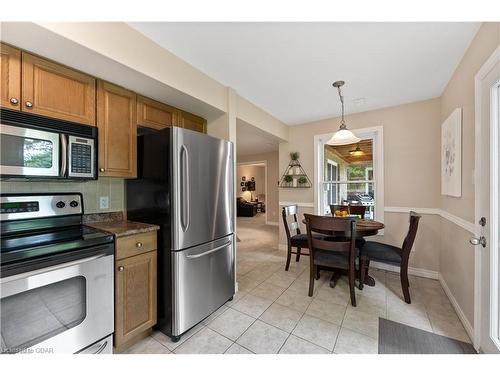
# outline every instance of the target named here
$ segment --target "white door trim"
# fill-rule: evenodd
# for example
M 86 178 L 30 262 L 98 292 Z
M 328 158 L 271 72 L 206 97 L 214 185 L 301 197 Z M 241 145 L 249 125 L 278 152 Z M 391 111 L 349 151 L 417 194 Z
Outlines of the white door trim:
M 482 82 L 491 70 L 500 60 L 500 47 L 498 47 L 479 70 L 475 77 L 475 162 L 474 166 L 475 196 L 474 200 L 475 204 L 475 235 L 480 237 L 481 233 L 479 222 L 481 216 L 480 207 L 481 183 L 481 178 L 480 174 L 481 168 L 481 156 L 480 152 L 482 148 L 481 134 L 482 122 Z M 481 338 L 481 270 L 481 264 L 482 248 L 479 246 L 475 246 L 475 272 L 474 279 L 475 283 L 474 313 L 474 338 L 473 343 L 475 348 L 479 349 Z M 491 245 L 491 237 L 488 240 Z M 490 233 L 495 232 L 492 229 Z M 496 151 L 498 156 L 498 149 Z

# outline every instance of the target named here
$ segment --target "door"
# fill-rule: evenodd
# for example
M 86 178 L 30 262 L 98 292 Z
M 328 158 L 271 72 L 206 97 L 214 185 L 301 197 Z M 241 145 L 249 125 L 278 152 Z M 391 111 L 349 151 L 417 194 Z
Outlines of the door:
M 234 266 L 235 256 L 233 240 L 233 234 L 219 240 L 206 244 L 181 251 L 172 252 L 172 263 L 174 292 L 173 301 L 173 324 L 172 333 L 176 336 L 181 334 L 198 323 L 225 303 L 235 292 L 235 273 Z
M 36 56 L 22 52 L 22 110 L 46 116 L 95 126 L 95 86 L 96 82 L 93 77 Z
M 19 176 L 23 177 L 38 176 L 46 176 L 57 177 L 60 173 L 59 167 L 60 151 L 60 139 L 64 141 L 64 136 L 56 133 L 2 124 L 0 124 L 0 172 L 2 176 Z
M 152 251 L 120 260 L 116 262 L 116 287 L 115 304 L 116 308 L 115 313 L 115 346 L 118 347 L 137 334 L 142 332 L 156 324 L 156 251 Z
M 47 349 L 52 353 L 74 353 L 112 333 L 113 327 L 113 256 L 96 255 L 92 257 L 8 277 L 1 279 L 0 298 L 1 340 L 2 352 L 15 353 L 26 351 L 44 354 Z
M 234 188 L 233 165 L 233 150 L 232 143 L 202 134 L 173 127 L 172 132 L 173 171 L 172 169 L 173 203 L 173 250 L 179 250 L 209 242 L 233 233 Z
M 0 103 L 2 107 L 8 108 L 16 110 L 20 110 L 21 94 L 21 52 L 20 50 L 5 44 L 0 44 L 0 62 L 1 66 L 0 99 Z
M 159 130 L 176 125 L 177 125 L 178 111 L 172 107 L 145 97 L 139 96 L 137 98 L 137 125 Z
M 136 156 L 137 141 L 136 112 L 136 94 L 133 92 L 107 82 L 102 81 L 98 81 L 97 99 L 98 105 L 98 111 L 97 124 L 99 131 L 99 176 L 132 178 L 136 177 L 136 167 L 137 163 Z
M 179 126 L 183 128 L 203 133 L 206 133 L 206 120 L 198 116 L 182 111 L 180 111 L 180 122 Z
M 476 99 L 480 98 L 477 102 L 478 120 L 476 126 L 480 126 L 480 136 L 476 148 L 476 170 L 478 171 L 476 191 L 476 210 L 477 230 L 476 237 L 471 239 L 472 243 L 476 245 L 476 271 L 480 275 L 478 288 L 476 288 L 476 317 L 475 326 L 479 326 L 476 334 L 475 343 L 483 353 L 500 353 L 499 306 L 500 289 L 499 280 L 499 245 L 498 236 L 500 205 L 499 188 L 500 164 L 499 160 L 500 134 L 499 128 L 500 108 L 500 48 L 495 55 L 486 64 L 476 78 Z

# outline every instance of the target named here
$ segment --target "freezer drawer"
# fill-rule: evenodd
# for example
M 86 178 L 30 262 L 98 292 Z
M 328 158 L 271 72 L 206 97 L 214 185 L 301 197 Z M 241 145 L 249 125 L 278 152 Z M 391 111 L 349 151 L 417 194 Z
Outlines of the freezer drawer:
M 233 234 L 212 242 L 182 251 L 172 252 L 173 278 L 173 320 L 172 335 L 178 336 L 207 317 L 234 295 L 235 291 L 234 247 Z

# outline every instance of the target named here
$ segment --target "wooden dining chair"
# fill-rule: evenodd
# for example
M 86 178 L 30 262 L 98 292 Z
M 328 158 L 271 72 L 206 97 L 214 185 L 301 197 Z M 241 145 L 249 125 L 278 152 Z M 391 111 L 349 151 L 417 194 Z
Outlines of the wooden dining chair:
M 367 206 L 359 205 L 348 205 L 349 209 L 348 210 L 349 214 L 356 215 L 358 215 L 363 219 L 365 216 Z
M 296 262 L 300 261 L 301 249 L 308 249 L 308 245 L 307 234 L 302 234 L 300 230 L 300 226 L 297 217 L 298 205 L 290 205 L 282 207 L 282 217 L 286 235 L 287 239 L 287 259 L 286 263 L 285 270 L 288 271 L 291 259 L 292 254 L 296 254 Z M 291 250 L 294 246 L 297 250 L 295 252 Z M 307 253 L 301 255 L 309 256 L 309 254 Z
M 318 267 L 323 267 L 348 270 L 349 285 L 351 302 L 352 306 L 356 306 L 355 291 L 355 285 L 356 263 L 357 252 L 355 244 L 356 232 L 356 223 L 354 219 L 350 218 L 345 218 L 329 217 L 304 214 L 306 223 L 310 254 L 310 271 L 309 296 L 312 297 L 314 289 L 314 282 Z M 323 233 L 326 231 L 343 232 L 343 236 L 317 238 L 314 234 Z
M 409 226 L 408 232 L 403 242 L 402 247 L 398 247 L 378 242 L 366 241 L 360 252 L 360 287 L 363 288 L 365 276 L 371 260 L 400 267 L 400 279 L 405 302 L 410 304 L 411 300 L 409 291 L 408 268 L 409 256 L 414 243 L 421 215 L 413 211 L 410 211 Z

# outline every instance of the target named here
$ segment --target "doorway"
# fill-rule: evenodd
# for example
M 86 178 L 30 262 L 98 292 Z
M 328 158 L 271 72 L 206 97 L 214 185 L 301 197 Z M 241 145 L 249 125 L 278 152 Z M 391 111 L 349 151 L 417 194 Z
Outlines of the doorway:
M 267 169 L 267 161 L 255 161 L 253 162 L 247 162 L 237 163 L 237 213 L 237 217 L 256 218 L 251 221 L 262 221 L 267 224 L 267 208 L 266 206 L 268 194 L 267 189 L 268 176 Z
M 475 81 L 476 134 L 475 153 L 476 186 L 475 193 L 475 218 L 476 224 L 475 237 L 471 238 L 471 242 L 475 247 L 475 299 L 474 346 L 481 351 L 487 353 L 500 353 L 500 289 L 499 272 L 500 268 L 499 251 L 499 239 L 498 230 L 500 223 L 499 219 L 500 205 L 499 189 L 500 185 L 500 131 L 499 127 L 500 111 L 500 46 L 483 66 L 476 76 Z

